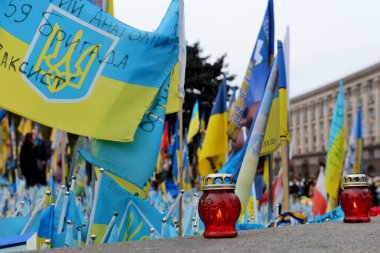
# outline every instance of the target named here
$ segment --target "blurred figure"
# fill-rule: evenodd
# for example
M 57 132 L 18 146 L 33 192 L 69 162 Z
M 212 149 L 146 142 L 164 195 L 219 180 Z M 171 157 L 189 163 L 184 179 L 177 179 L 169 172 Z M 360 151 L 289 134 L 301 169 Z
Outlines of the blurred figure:
M 34 143 L 32 133 L 27 133 L 21 148 L 20 157 L 20 165 L 22 173 L 26 180 L 26 184 L 27 188 L 28 188 L 35 185 L 36 184 L 35 177 L 35 172 L 38 171 L 37 165 L 36 146 Z
M 298 202 L 298 196 L 299 188 L 298 184 L 299 185 L 298 181 L 294 180 L 289 182 L 289 192 L 292 197 L 292 202 L 290 203 L 294 204 Z
M 38 170 L 36 172 L 35 177 L 34 179 L 36 184 L 46 185 L 46 179 L 47 163 L 51 156 L 50 144 L 44 140 L 42 138 L 40 132 L 38 128 L 34 128 L 32 132 L 34 145 L 36 146 L 36 152 L 37 166 Z
M 380 202 L 380 177 L 375 177 L 373 178 L 369 178 L 369 188 L 372 194 L 373 198 L 373 206 L 379 206 Z

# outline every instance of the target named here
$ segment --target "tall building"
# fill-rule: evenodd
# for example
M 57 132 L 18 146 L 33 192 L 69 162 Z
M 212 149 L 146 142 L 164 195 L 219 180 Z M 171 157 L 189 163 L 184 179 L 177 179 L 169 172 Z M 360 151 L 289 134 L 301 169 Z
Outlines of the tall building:
M 339 80 L 312 91 L 294 98 L 290 102 L 290 109 L 289 128 L 293 143 L 293 155 L 291 173 L 299 178 L 317 178 L 319 171 L 320 163 L 326 164 L 326 154 L 329 138 L 329 134 L 331 122 L 339 88 Z M 349 138 L 359 105 L 362 105 L 363 111 L 363 121 L 362 121 L 364 145 L 363 153 L 364 161 L 364 167 L 367 174 L 380 174 L 380 63 L 342 78 L 344 82 L 345 108 L 345 120 L 347 143 Z

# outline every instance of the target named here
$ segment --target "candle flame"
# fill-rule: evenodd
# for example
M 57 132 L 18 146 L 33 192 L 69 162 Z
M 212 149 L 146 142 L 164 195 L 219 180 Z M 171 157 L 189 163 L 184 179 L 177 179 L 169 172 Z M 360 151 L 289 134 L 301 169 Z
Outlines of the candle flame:
M 216 215 L 217 217 L 217 219 L 221 219 L 222 217 L 222 213 L 220 209 L 218 209 L 218 211 Z
M 353 203 L 354 208 L 356 209 L 357 207 L 355 200 Z

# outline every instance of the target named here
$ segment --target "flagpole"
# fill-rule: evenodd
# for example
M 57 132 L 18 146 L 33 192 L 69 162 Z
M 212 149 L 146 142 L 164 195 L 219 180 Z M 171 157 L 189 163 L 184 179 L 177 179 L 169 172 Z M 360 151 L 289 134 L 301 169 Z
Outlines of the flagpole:
M 269 176 L 268 183 L 268 223 L 270 223 L 272 219 L 273 209 L 273 188 L 272 184 L 273 180 L 273 161 L 272 163 L 273 154 L 270 154 L 268 157 L 269 161 L 268 176 Z
M 182 193 L 184 188 L 183 185 L 183 101 L 181 101 L 181 104 L 179 114 L 179 132 L 180 130 L 179 137 L 179 149 L 178 166 L 178 170 L 180 182 L 179 181 L 180 191 Z M 180 198 L 179 203 L 179 219 L 178 223 L 179 227 L 179 237 L 182 237 L 182 229 L 183 209 L 183 202 L 182 200 L 183 194 L 180 194 L 179 197 Z
M 286 140 L 282 140 L 281 143 L 281 161 L 283 172 L 283 191 L 284 195 L 283 206 L 283 212 L 288 212 L 290 211 L 289 198 L 289 179 L 288 174 L 289 176 L 288 169 L 288 163 L 289 165 L 288 158 L 288 144 Z
M 103 0 L 102 3 L 102 8 L 104 11 L 108 11 L 108 0 Z
M 182 199 L 184 190 L 183 180 L 183 106 L 185 94 L 184 86 L 185 84 L 186 58 L 186 44 L 184 24 L 185 20 L 184 19 L 184 5 L 183 0 L 179 0 L 178 13 L 178 56 L 179 72 L 178 95 L 180 101 L 179 116 L 180 142 L 178 163 L 179 163 L 178 169 L 178 173 L 180 180 L 179 185 L 180 183 L 180 191 L 179 216 L 179 237 L 182 237 L 182 232 L 183 208 Z
M 87 236 L 86 240 L 86 244 L 88 245 L 96 239 L 96 237 L 95 235 L 95 239 L 92 240 L 93 236 L 91 233 L 92 228 L 95 216 L 95 213 L 99 197 L 100 189 L 102 181 L 103 175 L 105 171 L 103 168 L 100 168 L 99 171 L 99 175 L 98 180 L 95 181 L 95 186 L 94 197 L 91 209 L 89 221 Z

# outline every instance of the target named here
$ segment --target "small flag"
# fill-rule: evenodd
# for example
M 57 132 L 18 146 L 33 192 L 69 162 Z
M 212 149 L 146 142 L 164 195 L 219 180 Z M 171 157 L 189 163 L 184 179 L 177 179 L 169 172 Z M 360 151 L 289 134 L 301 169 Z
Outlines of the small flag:
M 326 167 L 325 176 L 325 185 L 329 198 L 328 207 L 328 211 L 329 211 L 336 207 L 339 187 L 344 165 L 344 157 L 346 149 L 345 129 L 344 120 L 344 100 L 343 81 L 340 81 L 339 92 L 331 124 L 329 142 L 328 146 Z
M 312 211 L 314 215 L 315 216 L 322 215 L 326 213 L 327 205 L 327 194 L 325 186 L 325 179 L 324 168 L 322 167 L 321 166 L 319 175 L 317 181 L 314 191 L 313 198 Z
M 358 110 L 354 125 L 351 134 L 347 151 L 345 158 L 344 175 L 353 174 L 357 174 L 364 173 L 363 154 L 363 146 L 362 123 L 362 107 L 360 106 L 359 110 Z
M 194 105 L 190 122 L 188 134 L 187 138 L 187 142 L 190 143 L 192 142 L 193 137 L 197 135 L 199 132 L 200 125 L 199 114 L 199 108 L 198 101 L 197 99 Z
M 226 106 L 227 98 L 227 89 L 226 78 L 224 78 L 220 87 L 213 107 L 211 113 L 207 127 L 207 131 L 205 137 L 199 162 L 199 172 L 202 177 L 210 173 L 216 173 L 222 167 L 225 162 L 226 155 L 228 154 L 227 119 L 227 110 Z
M 247 140 L 244 146 L 241 162 L 234 176 L 234 180 L 236 181 L 236 192 L 242 204 L 242 211 L 245 211 L 249 196 L 249 192 L 255 176 L 257 167 L 262 149 L 267 144 L 263 141 L 267 132 L 268 126 L 272 111 L 273 102 L 277 96 L 276 93 L 278 94 L 278 89 L 282 89 L 286 88 L 286 75 L 283 50 L 281 41 L 278 44 L 278 56 L 273 62 L 263 98 L 254 121 L 251 126 L 250 132 Z

